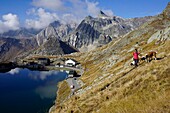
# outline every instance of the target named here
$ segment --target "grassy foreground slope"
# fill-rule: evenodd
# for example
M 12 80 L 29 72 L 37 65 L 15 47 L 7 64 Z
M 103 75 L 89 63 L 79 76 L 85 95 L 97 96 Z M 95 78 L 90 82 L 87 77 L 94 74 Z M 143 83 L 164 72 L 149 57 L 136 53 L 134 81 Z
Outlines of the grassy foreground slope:
M 170 2 L 165 10 L 159 15 L 143 25 L 139 28 L 131 32 L 125 36 L 116 41 L 117 42 L 112 42 L 107 45 L 90 52 L 86 53 L 75 54 L 72 56 L 68 56 L 74 58 L 80 62 L 84 68 L 84 73 L 80 79 L 84 82 L 84 84 L 81 89 L 78 90 L 75 95 L 70 98 L 63 99 L 61 94 L 57 99 L 59 99 L 52 113 L 161 113 L 170 113 Z M 132 53 L 135 47 L 136 41 L 140 45 L 137 47 L 142 55 L 146 54 L 149 50 L 154 50 L 158 52 L 157 56 L 159 60 L 153 60 L 149 63 L 141 61 L 139 66 L 135 68 L 129 65 L 132 60 Z M 63 88 L 59 87 L 59 92 Z M 59 101 L 62 97 L 63 101 Z

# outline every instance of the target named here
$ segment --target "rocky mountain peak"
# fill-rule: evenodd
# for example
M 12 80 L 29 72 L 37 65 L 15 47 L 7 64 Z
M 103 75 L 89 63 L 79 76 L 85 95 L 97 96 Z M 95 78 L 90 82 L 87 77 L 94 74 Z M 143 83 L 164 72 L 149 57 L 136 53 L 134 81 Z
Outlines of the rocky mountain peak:
M 98 16 L 100 18 L 107 18 L 109 16 L 107 15 L 102 11 L 100 9 Z
M 165 17 L 170 18 L 170 1 L 167 6 L 163 12 L 163 14 Z
M 49 24 L 49 26 L 48 26 L 41 31 L 41 32 L 36 35 L 37 42 L 39 46 L 43 44 L 47 39 L 48 37 L 53 36 L 54 36 L 59 39 L 64 40 L 63 37 L 67 35 L 73 30 L 74 30 L 76 26 L 77 25 L 73 23 L 69 24 L 62 24 L 62 23 L 58 21 L 54 21 L 54 22 Z
M 89 20 L 93 19 L 93 17 L 89 15 L 90 16 L 85 17 L 85 20 Z
M 99 47 L 108 43 L 113 39 L 115 39 L 119 37 L 120 36 L 122 36 L 130 31 L 134 30 L 134 29 L 139 27 L 142 24 L 148 21 L 151 18 L 145 18 L 128 19 L 124 19 L 120 17 L 116 16 L 111 17 L 107 16 L 104 12 L 100 11 L 99 17 L 95 18 L 95 17 L 88 16 L 83 20 L 82 21 L 75 30 L 68 35 L 66 37 L 65 43 L 66 42 L 70 45 L 78 49 L 83 52 L 85 51 L 89 51 L 97 47 Z M 109 36 L 104 36 L 107 35 Z
M 103 15 L 107 15 L 102 11 L 100 10 L 99 14 Z
M 51 23 L 50 22 L 49 26 L 56 27 L 62 26 L 60 25 L 62 24 L 58 21 L 55 21 Z

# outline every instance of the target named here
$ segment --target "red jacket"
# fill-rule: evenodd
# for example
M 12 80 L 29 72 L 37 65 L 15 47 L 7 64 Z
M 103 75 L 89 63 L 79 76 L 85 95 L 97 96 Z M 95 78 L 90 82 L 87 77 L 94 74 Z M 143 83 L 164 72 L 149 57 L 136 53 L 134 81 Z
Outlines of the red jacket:
M 134 52 L 133 55 L 134 60 L 135 59 L 139 59 L 138 55 L 141 53 L 137 52 Z

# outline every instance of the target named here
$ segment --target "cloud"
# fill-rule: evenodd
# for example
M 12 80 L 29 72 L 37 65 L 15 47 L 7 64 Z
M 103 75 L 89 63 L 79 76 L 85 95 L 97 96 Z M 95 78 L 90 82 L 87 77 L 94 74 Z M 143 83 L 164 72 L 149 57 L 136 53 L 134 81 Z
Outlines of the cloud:
M 64 14 L 60 17 L 62 18 L 60 19 L 62 23 L 66 23 L 64 24 L 70 23 L 70 24 L 79 22 L 80 20 L 81 19 L 72 14 Z
M 36 80 L 46 80 L 46 78 L 49 78 L 47 77 L 54 75 L 56 75 L 60 72 L 54 71 L 46 71 L 38 72 L 40 71 L 36 71 L 29 73 L 28 76 L 33 79 Z
M 98 6 L 99 3 L 97 2 L 90 2 L 86 0 L 87 8 L 87 10 L 90 15 L 97 16 L 100 10 L 100 8 Z
M 30 28 L 41 29 L 48 26 L 50 23 L 54 21 L 59 19 L 56 13 L 54 13 L 46 12 L 45 9 L 41 8 L 39 8 L 39 9 L 35 11 L 35 10 L 32 9 L 29 13 L 29 11 L 26 13 L 31 14 L 32 14 L 36 16 L 36 19 L 26 19 L 26 22 L 25 23 L 27 28 Z
M 49 76 L 56 74 L 57 76 L 58 72 L 56 71 L 50 71 L 48 72 L 40 72 L 40 74 L 39 78 L 42 80 L 44 80 Z
M 4 15 L 2 17 L 3 20 L 0 20 L 0 33 L 2 33 L 6 32 L 10 30 L 16 30 L 20 28 L 20 24 L 18 16 L 14 14 L 8 13 L 10 14 Z
M 34 14 L 32 15 L 36 14 L 36 9 L 34 8 L 30 8 L 32 9 L 28 9 L 26 13 L 27 15 L 31 15 Z
M 56 85 L 47 85 L 45 86 L 40 86 L 37 88 L 36 88 L 35 92 L 39 95 L 41 99 L 50 99 L 55 97 L 57 89 Z
M 65 9 L 64 4 L 64 2 L 60 0 L 49 0 L 51 1 L 47 0 L 33 0 L 32 4 L 37 7 L 41 7 L 54 10 L 64 10 Z
M 113 16 L 114 14 L 112 10 L 102 10 L 105 14 L 109 16 Z
M 53 22 L 55 20 L 59 20 L 63 22 L 64 23 L 74 23 L 72 22 L 80 23 L 86 16 L 90 15 L 94 17 L 97 17 L 99 13 L 100 10 L 102 10 L 108 15 L 113 16 L 113 12 L 111 10 L 107 9 L 103 9 L 99 7 L 99 2 L 92 1 L 88 0 L 50 0 L 50 3 L 49 0 L 33 0 L 32 3 L 32 5 L 39 9 L 36 9 L 34 8 L 27 11 L 27 14 L 30 15 L 36 16 L 36 19 L 27 19 L 26 22 L 26 26 L 29 28 L 33 28 L 40 29 L 45 27 L 49 25 L 49 23 Z
M 113 16 L 113 11 L 108 9 L 102 9 L 98 6 L 99 4 L 99 2 L 90 2 L 87 0 L 86 1 L 88 14 L 96 17 L 97 16 L 98 16 L 100 10 L 102 10 L 106 15 Z
M 18 74 L 20 72 L 20 68 L 14 68 L 16 69 L 12 69 L 7 73 L 13 74 L 11 75 Z

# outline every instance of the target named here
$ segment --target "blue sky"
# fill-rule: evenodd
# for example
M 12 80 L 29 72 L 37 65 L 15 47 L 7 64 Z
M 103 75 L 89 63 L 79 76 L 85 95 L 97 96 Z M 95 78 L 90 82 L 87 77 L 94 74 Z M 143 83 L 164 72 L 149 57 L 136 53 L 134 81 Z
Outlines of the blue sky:
M 64 22 L 71 22 L 76 21 L 80 22 L 85 16 L 90 15 L 96 17 L 99 10 L 102 10 L 109 15 L 116 15 L 125 18 L 141 17 L 146 16 L 156 15 L 162 12 L 162 11 L 166 6 L 168 4 L 169 0 L 1 0 L 0 3 L 0 29 L 4 30 L 0 30 L 0 34 L 2 32 L 8 31 L 10 28 L 14 30 L 19 28 L 22 26 L 26 26 L 26 27 L 39 29 L 42 28 L 46 26 L 51 22 L 55 20 L 61 20 Z

